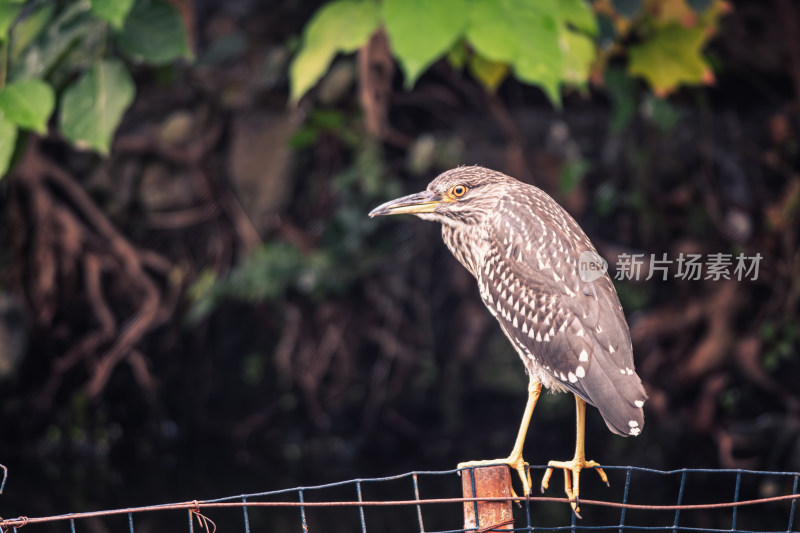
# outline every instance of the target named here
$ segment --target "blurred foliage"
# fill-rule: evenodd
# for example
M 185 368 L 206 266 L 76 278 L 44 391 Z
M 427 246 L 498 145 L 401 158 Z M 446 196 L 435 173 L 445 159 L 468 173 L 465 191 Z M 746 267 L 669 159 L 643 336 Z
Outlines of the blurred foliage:
M 2 283 L 31 317 L 12 328 L 30 337 L 9 361 L 0 392 L 0 429 L 14 469 L 28 478 L 0 502 L 31 515 L 198 497 L 198 490 L 214 496 L 422 468 L 447 468 L 458 461 L 508 453 L 525 396 L 525 377 L 518 357 L 481 304 L 473 281 L 442 244 L 435 225 L 406 220 L 371 220 L 365 215 L 380 202 L 420 189 L 437 173 L 460 164 L 488 165 L 542 187 L 578 219 L 603 255 L 735 251 L 764 254 L 760 280 L 728 286 L 718 282 L 616 281 L 631 327 L 638 368 L 651 394 L 645 431 L 637 440 L 611 437 L 594 409 L 587 415 L 592 455 L 603 462 L 657 467 L 728 466 L 799 468 L 774 442 L 797 442 L 798 310 L 797 260 L 800 195 L 798 125 L 773 4 L 753 2 L 722 19 L 728 4 L 715 0 L 598 0 L 594 2 L 442 1 L 421 17 L 422 2 L 192 2 L 199 63 L 183 62 L 189 47 L 176 1 L 0 2 L 5 81 L 0 104 L 0 161 L 11 161 L 31 134 L 42 137 L 39 157 L 62 168 L 142 258 L 162 257 L 147 266 L 165 300 L 164 319 L 134 343 L 139 360 L 121 359 L 99 396 L 86 393 L 87 374 L 102 363 L 104 345 L 58 377 L 71 348 L 95 337 L 106 304 L 119 331 L 138 320 L 136 287 L 112 274 L 124 267 L 56 182 L 41 187 L 70 225 L 41 224 L 21 170 L 0 185 L 6 231 L 0 260 L 12 273 Z M 382 100 L 393 135 L 378 140 L 365 131 L 365 110 L 354 93 L 360 72 L 350 56 L 383 26 L 403 76 L 392 77 Z M 574 443 L 572 398 L 544 395 L 526 455 L 533 463 L 562 457 Z M 38 299 L 29 271 L 49 259 L 60 298 Z M 91 294 L 87 248 L 103 267 Z M 762 26 L 769 29 L 763 45 L 740 34 Z M 114 151 L 111 138 L 125 116 L 125 137 Z M 102 106 L 81 107 L 87 93 L 107 98 Z M 108 159 L 79 153 L 74 147 L 110 151 Z M 764 414 L 777 418 L 773 433 L 762 432 Z M 555 102 L 565 98 L 564 110 L 552 110 L 539 89 Z M 52 257 L 37 252 L 52 242 Z M 15 343 L 3 342 L 2 359 Z
M 135 97 L 135 86 L 124 60 L 155 65 L 191 57 L 183 20 L 174 5 L 166 0 L 72 0 L 57 2 L 42 0 L 4 0 L 0 5 L 0 178 L 7 173 L 14 153 L 25 139 L 18 134 L 26 129 L 45 136 L 53 110 L 58 110 L 58 131 L 78 149 L 91 149 L 108 156 L 112 138 L 123 115 Z
M 454 68 L 469 67 L 469 72 L 489 91 L 494 92 L 510 72 L 520 81 L 540 87 L 555 106 L 561 106 L 561 86 L 583 87 L 591 78 L 600 79 L 612 59 L 627 58 L 628 75 L 643 77 L 657 95 L 663 96 L 683 85 L 709 84 L 715 79 L 702 51 L 717 29 L 718 20 L 729 8 L 723 0 L 689 3 L 685 0 L 641 0 L 625 1 L 597 0 L 591 3 L 581 0 L 440 0 L 436 2 L 389 0 L 378 3 L 367 0 L 335 0 L 324 5 L 309 22 L 304 32 L 303 43 L 291 67 L 291 100 L 295 102 L 314 86 L 328 69 L 336 54 L 354 52 L 375 33 L 385 28 L 392 50 L 404 72 L 406 89 L 412 87 L 422 73 L 440 58 L 446 57 Z M 345 33 L 336 31 L 345 20 L 353 30 Z
M 319 136 L 325 133 L 334 135 L 353 151 L 353 161 L 351 165 L 331 178 L 332 191 L 337 197 L 339 207 L 326 218 L 313 248 L 303 250 L 299 245 L 281 241 L 266 243 L 236 267 L 225 279 L 214 281 L 213 274 L 205 272 L 189 291 L 194 304 L 188 319 L 195 321 L 205 317 L 224 300 L 229 299 L 250 302 L 280 302 L 293 290 L 316 302 L 341 295 L 373 268 L 383 254 L 383 250 L 373 250 L 366 246 L 367 240 L 378 228 L 363 215 L 374 205 L 400 193 L 400 184 L 385 175 L 381 145 L 374 139 L 368 138 L 359 139 L 359 134 L 345 126 L 341 113 L 319 111 L 314 113 L 289 141 L 291 146 L 302 150 L 317 141 Z

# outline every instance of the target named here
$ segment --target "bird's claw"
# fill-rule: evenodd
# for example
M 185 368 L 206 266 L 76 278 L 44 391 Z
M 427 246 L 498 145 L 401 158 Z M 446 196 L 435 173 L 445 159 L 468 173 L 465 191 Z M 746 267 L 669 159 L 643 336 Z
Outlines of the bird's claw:
M 517 472 L 521 480 L 523 487 L 523 496 L 527 497 L 531 492 L 532 483 L 529 468 L 528 470 L 529 463 L 523 460 L 521 455 L 516 457 L 512 456 L 502 459 L 474 461 L 459 463 L 457 466 L 458 469 L 495 465 L 506 464 Z M 517 496 L 512 487 L 511 491 L 515 499 Z
M 580 473 L 583 468 L 591 468 L 595 470 L 606 485 L 610 486 L 607 475 L 597 462 L 577 457 L 570 461 L 549 461 L 547 470 L 543 476 L 540 487 L 543 494 L 549 486 L 549 482 L 554 468 L 558 468 L 563 469 L 564 474 L 565 492 L 570 502 L 571 508 L 578 518 L 581 518 L 579 504 L 579 487 Z

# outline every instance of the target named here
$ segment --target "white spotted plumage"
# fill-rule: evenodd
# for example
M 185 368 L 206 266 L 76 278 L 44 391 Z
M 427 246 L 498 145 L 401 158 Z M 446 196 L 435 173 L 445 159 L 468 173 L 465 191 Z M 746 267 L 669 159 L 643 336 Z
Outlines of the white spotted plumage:
M 579 277 L 577 258 L 585 251 L 596 252 L 588 238 L 571 216 L 543 191 L 497 172 L 479 167 L 460 167 L 440 175 L 428 187 L 428 192 L 441 196 L 457 184 L 466 186 L 468 191 L 461 199 L 440 203 L 433 212 L 417 213 L 421 218 L 441 222 L 443 239 L 453 254 L 478 280 L 481 298 L 499 322 L 530 372 L 546 387 L 560 391 L 569 390 L 598 408 L 611 431 L 623 435 L 639 435 L 644 424 L 642 408 L 647 396 L 634 368 L 630 335 L 615 289 L 607 274 L 586 283 Z

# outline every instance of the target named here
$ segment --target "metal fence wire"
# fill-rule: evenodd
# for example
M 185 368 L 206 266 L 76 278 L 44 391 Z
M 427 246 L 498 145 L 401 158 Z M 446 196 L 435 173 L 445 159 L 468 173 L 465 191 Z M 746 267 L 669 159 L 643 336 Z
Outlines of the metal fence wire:
M 553 481 L 547 494 L 514 499 L 514 524 L 477 524 L 475 528 L 463 529 L 464 505 L 474 505 L 477 514 L 478 501 L 507 501 L 513 498 L 461 498 L 461 475 L 474 475 L 471 470 L 422 471 L 381 478 L 356 479 L 323 485 L 293 488 L 207 500 L 31 518 L 24 517 L 0 519 L 2 532 L 16 532 L 22 529 L 76 533 L 87 531 L 126 531 L 130 533 L 187 531 L 193 533 L 278 531 L 317 532 L 389 532 L 452 533 L 470 531 L 699 531 L 755 533 L 800 531 L 797 517 L 798 483 L 800 473 L 726 469 L 684 469 L 665 471 L 629 466 L 604 466 L 612 486 L 608 489 L 587 470 L 582 474 L 580 507 L 583 518 L 579 519 L 571 512 L 567 498 L 560 496 L 561 486 Z M 532 476 L 543 473 L 546 466 L 531 466 Z

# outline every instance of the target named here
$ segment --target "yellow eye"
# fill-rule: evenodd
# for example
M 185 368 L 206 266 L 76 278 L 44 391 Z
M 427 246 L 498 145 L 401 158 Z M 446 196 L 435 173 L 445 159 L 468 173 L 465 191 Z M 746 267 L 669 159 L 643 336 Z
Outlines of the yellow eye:
M 462 197 L 468 190 L 467 186 L 461 185 L 455 185 L 451 190 L 452 195 L 456 197 Z

